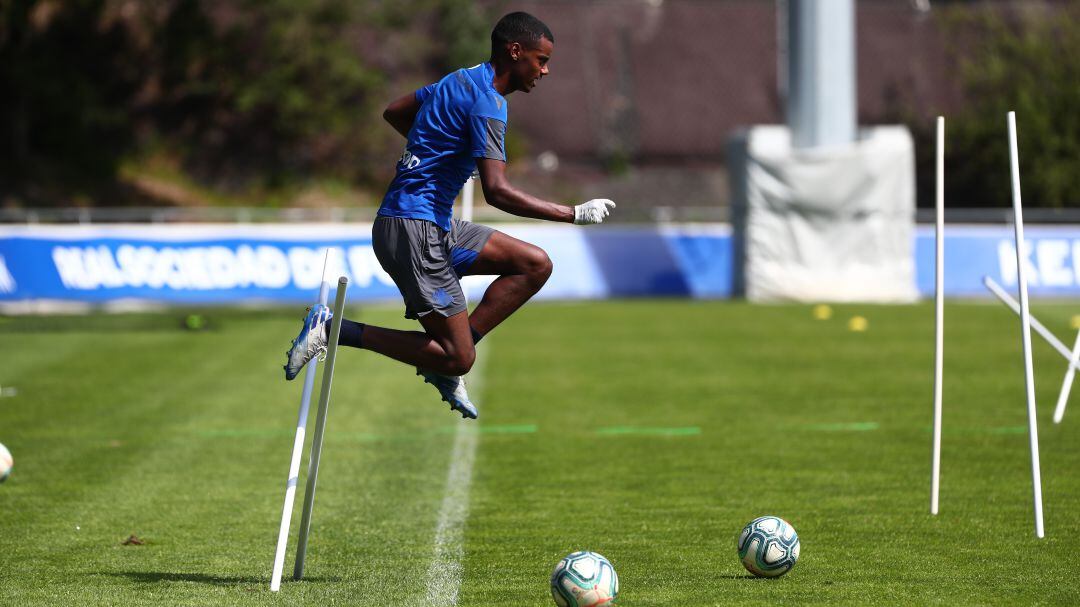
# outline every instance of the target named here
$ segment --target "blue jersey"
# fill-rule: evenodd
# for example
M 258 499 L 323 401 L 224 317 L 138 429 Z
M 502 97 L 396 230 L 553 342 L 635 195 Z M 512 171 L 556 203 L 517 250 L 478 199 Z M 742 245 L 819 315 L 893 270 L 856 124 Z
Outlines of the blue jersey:
M 507 120 L 507 101 L 493 88 L 494 69 L 488 62 L 474 67 L 455 71 L 438 82 L 416 91 L 415 96 L 421 106 L 409 132 L 406 148 L 397 166 L 397 171 L 378 212 L 379 216 L 420 219 L 431 221 L 446 231 L 450 231 L 454 198 L 475 169 L 477 157 L 506 161 L 504 140 Z

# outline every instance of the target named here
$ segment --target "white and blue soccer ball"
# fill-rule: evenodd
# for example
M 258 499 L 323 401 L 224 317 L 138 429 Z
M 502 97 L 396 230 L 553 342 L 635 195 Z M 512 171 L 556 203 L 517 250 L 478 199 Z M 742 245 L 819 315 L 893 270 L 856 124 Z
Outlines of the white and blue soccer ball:
M 800 543 L 797 533 L 789 523 L 776 516 L 764 516 L 753 520 L 744 527 L 738 539 L 738 554 L 745 568 L 755 576 L 764 577 L 778 577 L 788 572 L 796 563 L 800 554 Z
M 2 444 L 0 444 L 0 483 L 4 482 L 10 475 L 13 465 L 13 458 L 9 450 Z
M 610 604 L 616 599 L 619 589 L 618 577 L 610 561 L 598 553 L 587 551 L 577 551 L 563 558 L 556 566 L 551 577 L 550 586 L 555 603 L 560 607 L 591 607 Z

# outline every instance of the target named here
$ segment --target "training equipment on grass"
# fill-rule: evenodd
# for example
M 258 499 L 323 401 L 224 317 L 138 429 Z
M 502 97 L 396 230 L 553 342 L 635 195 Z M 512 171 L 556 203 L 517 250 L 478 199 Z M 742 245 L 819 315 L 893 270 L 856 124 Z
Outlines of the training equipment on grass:
M 332 379 L 348 279 L 342 276 L 338 283 L 333 319 L 327 346 L 326 363 L 323 374 L 323 381 L 309 463 L 308 476 L 294 571 L 294 579 L 302 579 L 312 508 Z M 308 363 L 303 387 L 282 515 L 271 581 L 271 591 L 279 591 L 282 576 L 295 495 L 306 432 L 306 425 L 309 414 L 310 397 L 315 379 L 318 356 Z M 327 249 L 318 302 L 325 305 L 330 291 L 327 276 L 330 251 Z
M 314 357 L 307 365 L 300 403 L 299 412 L 287 483 L 286 491 L 275 556 L 271 582 L 271 591 L 279 591 L 282 576 L 295 496 L 306 433 L 306 425 L 309 414 L 310 398 L 317 370 L 318 357 Z M 328 274 L 329 248 L 325 254 L 322 278 L 316 303 L 324 305 L 327 303 L 329 289 Z
M 1024 238 L 1015 113 L 1010 111 L 1007 116 L 1011 187 L 1014 215 L 1014 236 L 1019 302 L 1015 300 L 989 277 L 983 277 L 984 286 L 1019 315 L 1021 323 L 1021 337 L 1024 361 L 1025 384 L 1032 477 L 1033 507 L 1036 537 L 1044 538 L 1040 461 L 1030 333 L 1032 326 L 1074 365 L 1071 353 L 1040 323 L 1030 315 L 1025 267 L 1026 242 Z
M 778 516 L 759 516 L 745 526 L 739 536 L 739 557 L 747 571 L 760 578 L 777 578 L 792 570 L 799 558 L 799 536 L 791 525 Z
M 476 177 L 470 176 L 464 183 L 461 194 L 462 198 L 462 210 L 461 217 L 463 221 L 472 222 L 473 220 L 475 189 L 475 181 Z
M 865 332 L 869 327 L 868 321 L 865 317 L 856 315 L 850 318 L 847 325 L 850 332 Z
M 334 310 L 334 314 L 328 338 L 327 351 L 322 379 L 322 384 L 314 434 L 309 457 L 308 475 L 294 570 L 294 579 L 299 580 L 303 575 L 306 550 L 310 528 L 310 523 L 323 442 L 327 413 L 343 315 L 348 279 L 343 276 L 339 278 Z
M 1063 418 L 1074 378 L 1077 365 L 1080 364 L 1080 330 L 1078 330 L 1077 337 L 1069 360 L 1070 364 L 1063 379 L 1062 387 L 1059 392 L 1059 397 L 1056 406 L 1053 420 L 1055 424 L 1059 424 Z
M 1015 112 L 1009 111 L 1007 117 L 1009 143 L 1011 184 L 1014 213 L 1014 224 L 1022 338 L 1024 357 L 1026 394 L 1030 443 L 1035 529 L 1036 536 L 1040 538 L 1044 537 L 1041 488 L 1041 479 L 1033 371 L 1030 334 L 1030 318 L 1027 283 L 1025 274 L 1023 222 L 1019 175 Z
M 792 526 L 781 518 L 773 516 L 764 516 L 753 520 L 745 526 L 739 536 L 737 544 L 738 554 L 744 567 L 752 574 L 759 577 L 778 577 L 788 572 L 796 563 L 800 554 L 800 541 L 796 532 Z
M 610 561 L 598 553 L 587 551 L 579 551 L 566 556 L 556 566 L 549 581 L 554 602 L 561 607 L 591 607 L 608 604 L 616 599 L 619 591 L 618 577 Z
M 1075 368 L 1080 368 L 1080 363 L 1071 363 L 1073 356 L 1068 348 L 1049 331 L 1037 318 L 1029 314 L 1031 326 L 1038 333 Z M 1021 314 L 1021 309 L 1019 303 L 995 281 L 988 276 L 984 276 L 983 281 L 988 290 L 1017 314 Z
M 1080 368 L 1080 334 L 1072 352 L 1047 328 L 1033 316 L 1029 315 L 1032 328 L 1042 337 L 1069 362 L 1069 371 L 1066 375 L 1064 384 L 1060 393 L 1054 417 L 1055 423 L 1060 423 L 1063 417 L 1068 396 L 1075 370 Z M 990 277 L 984 276 L 983 283 L 997 298 L 1019 315 L 1021 311 L 1019 303 Z
M 5 482 L 10 475 L 13 467 L 13 458 L 9 450 L 2 444 L 0 444 L 0 483 Z
M 932 446 L 931 515 L 938 515 L 939 507 L 940 454 L 941 440 L 942 406 L 943 340 L 944 258 L 944 117 L 938 116 L 936 126 L 935 246 L 935 353 L 933 431 Z

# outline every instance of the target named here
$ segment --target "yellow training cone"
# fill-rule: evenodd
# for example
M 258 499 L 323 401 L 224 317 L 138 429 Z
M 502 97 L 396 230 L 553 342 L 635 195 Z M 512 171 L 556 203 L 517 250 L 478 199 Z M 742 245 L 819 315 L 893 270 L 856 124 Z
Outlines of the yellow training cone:
M 832 310 L 830 306 L 826 304 L 819 304 L 814 307 L 812 312 L 814 318 L 818 320 L 828 320 L 832 315 Z

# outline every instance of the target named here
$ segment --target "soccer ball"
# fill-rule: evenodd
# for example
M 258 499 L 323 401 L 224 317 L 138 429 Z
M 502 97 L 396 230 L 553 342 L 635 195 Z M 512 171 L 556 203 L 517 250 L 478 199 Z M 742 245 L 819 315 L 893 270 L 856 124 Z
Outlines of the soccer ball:
M 793 527 L 784 520 L 774 516 L 763 516 L 752 521 L 744 527 L 738 539 L 738 554 L 745 568 L 757 577 L 777 577 L 786 573 L 794 566 L 800 555 L 800 541 Z
M 618 594 L 618 577 L 611 563 L 600 554 L 588 551 L 577 551 L 563 558 L 554 569 L 550 582 L 551 590 L 555 603 L 561 607 L 591 607 L 608 604 L 614 601 Z
M 10 474 L 13 466 L 13 459 L 11 454 L 3 444 L 0 444 L 0 483 L 4 482 Z

